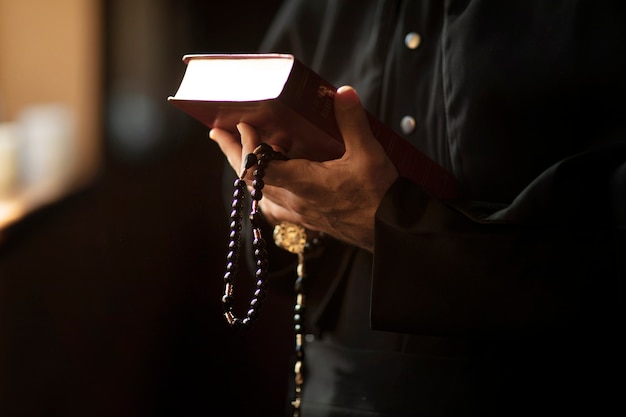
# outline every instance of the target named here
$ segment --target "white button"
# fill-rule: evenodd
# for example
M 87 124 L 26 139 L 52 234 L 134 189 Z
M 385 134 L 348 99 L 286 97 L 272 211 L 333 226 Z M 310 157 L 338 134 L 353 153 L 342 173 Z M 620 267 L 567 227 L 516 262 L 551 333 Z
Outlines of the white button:
M 421 43 L 421 37 L 418 33 L 414 32 L 409 32 L 405 37 L 404 42 L 405 40 L 405 45 L 410 49 L 415 49 L 419 47 Z
M 401 129 L 404 134 L 408 134 L 412 133 L 415 129 L 416 126 L 416 122 L 414 118 L 410 116 L 404 116 L 401 120 L 400 125 Z

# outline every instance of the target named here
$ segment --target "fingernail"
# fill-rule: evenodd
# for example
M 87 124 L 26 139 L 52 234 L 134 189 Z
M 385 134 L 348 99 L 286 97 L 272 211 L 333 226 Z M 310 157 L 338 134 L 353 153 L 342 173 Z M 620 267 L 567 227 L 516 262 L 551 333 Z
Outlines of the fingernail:
M 356 91 L 353 87 L 349 86 L 342 86 L 337 90 L 337 94 L 340 98 L 337 104 L 343 108 L 349 108 L 360 104 L 360 99 Z

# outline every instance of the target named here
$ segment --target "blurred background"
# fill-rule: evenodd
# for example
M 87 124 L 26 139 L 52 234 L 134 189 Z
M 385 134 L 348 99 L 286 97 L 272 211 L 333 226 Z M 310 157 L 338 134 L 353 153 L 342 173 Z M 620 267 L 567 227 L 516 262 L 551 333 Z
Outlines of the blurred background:
M 0 0 L 0 416 L 282 416 L 292 360 L 291 301 L 270 292 L 260 323 L 249 333 L 232 331 L 223 321 L 220 302 L 228 225 L 219 190 L 224 161 L 217 147 L 207 137 L 207 129 L 167 102 L 167 96 L 174 94 L 185 70 L 181 58 L 186 53 L 255 52 L 280 2 L 276 0 L 244 2 L 203 0 Z

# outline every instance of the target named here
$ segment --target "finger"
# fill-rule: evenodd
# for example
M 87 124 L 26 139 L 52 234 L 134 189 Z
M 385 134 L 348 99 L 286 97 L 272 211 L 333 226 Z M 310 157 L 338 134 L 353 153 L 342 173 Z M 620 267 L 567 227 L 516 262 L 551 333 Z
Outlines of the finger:
M 351 86 L 343 86 L 338 89 L 335 98 L 335 114 L 340 131 L 342 135 L 347 153 L 355 152 L 363 148 L 368 148 L 371 146 L 376 146 L 376 140 L 367 141 L 362 139 L 370 138 L 374 140 L 367 116 L 356 91 Z
M 231 133 L 222 129 L 214 128 L 209 131 L 209 138 L 215 141 L 224 155 L 226 156 L 227 160 L 233 169 L 238 175 L 241 165 L 242 147 L 240 141 Z
M 316 178 L 315 170 L 319 163 L 302 159 L 292 159 L 294 160 L 283 161 L 277 160 L 271 161 L 266 171 L 264 180 L 266 184 L 277 187 L 289 189 L 296 188 L 309 181 Z
M 256 147 L 260 144 L 261 140 L 260 136 L 255 128 L 245 123 L 240 123 L 236 126 L 241 136 L 242 154 L 243 157 L 248 154 L 253 152 Z

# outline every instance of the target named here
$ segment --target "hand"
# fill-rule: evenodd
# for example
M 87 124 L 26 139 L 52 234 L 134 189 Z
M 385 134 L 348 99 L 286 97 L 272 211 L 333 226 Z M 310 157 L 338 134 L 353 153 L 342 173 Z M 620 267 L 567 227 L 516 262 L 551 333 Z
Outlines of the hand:
M 350 87 L 341 87 L 335 96 L 335 116 L 344 141 L 345 151 L 341 158 L 320 162 L 301 159 L 293 159 L 286 161 L 272 161 L 266 171 L 262 205 L 263 214 L 272 223 L 287 221 L 299 224 L 311 230 L 325 233 L 338 239 L 374 252 L 374 216 L 382 197 L 398 176 L 397 171 L 372 133 L 365 113 L 355 90 Z M 241 142 L 231 134 L 223 130 L 212 129 L 209 136 L 217 142 L 232 167 L 240 174 L 242 166 L 242 158 L 253 150 L 261 141 L 259 134 L 253 127 L 240 123 Z

